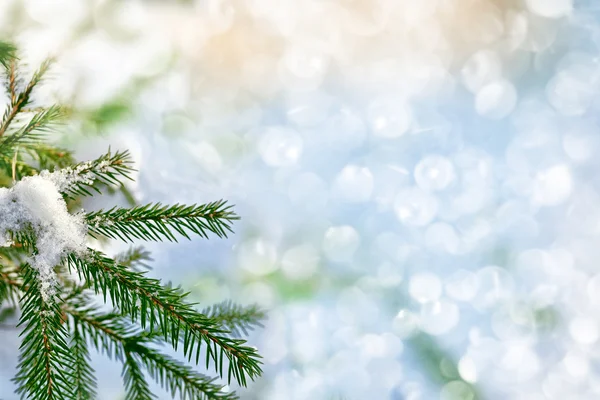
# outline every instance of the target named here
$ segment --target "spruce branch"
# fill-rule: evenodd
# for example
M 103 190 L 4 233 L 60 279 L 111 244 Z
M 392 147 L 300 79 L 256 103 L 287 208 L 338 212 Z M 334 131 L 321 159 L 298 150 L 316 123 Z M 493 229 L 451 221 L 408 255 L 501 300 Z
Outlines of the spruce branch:
M 146 276 L 150 254 L 141 247 L 134 247 L 112 259 L 99 252 L 85 248 L 87 234 L 131 241 L 135 239 L 176 241 L 176 233 L 188 238 L 193 234 L 207 238 L 210 231 L 224 238 L 237 218 L 225 200 L 197 206 L 151 204 L 130 209 L 114 208 L 85 215 L 70 213 L 70 206 L 79 202 L 79 197 L 121 191 L 134 206 L 135 200 L 122 183 L 133 170 L 128 152 L 109 152 L 93 161 L 76 164 L 71 152 L 46 144 L 46 134 L 65 113 L 59 106 L 39 107 L 31 104 L 34 90 L 48 69 L 51 62 L 45 62 L 25 85 L 21 78 L 13 46 L 0 41 L 0 64 L 4 65 L 6 90 L 9 96 L 9 103 L 0 121 L 0 203 L 2 210 L 0 221 L 0 304 L 0 321 L 17 309 L 21 314 L 17 328 L 22 328 L 18 371 L 14 379 L 20 398 L 37 400 L 88 399 L 96 397 L 96 382 L 88 351 L 90 345 L 123 363 L 123 377 L 128 399 L 154 399 L 143 370 L 174 396 L 192 399 L 237 399 L 236 393 L 226 393 L 215 380 L 160 352 L 156 347 L 168 343 L 175 349 L 182 345 L 184 356 L 198 364 L 201 352 L 205 354 L 206 368 L 213 367 L 220 377 L 230 382 L 233 378 L 243 386 L 261 374 L 261 361 L 256 349 L 247 345 L 245 340 L 230 337 L 259 326 L 264 313 L 254 306 L 246 307 L 225 303 L 208 308 L 205 314 L 197 311 L 180 289 L 162 285 L 160 281 Z M 95 306 L 88 290 L 110 299 L 116 310 L 109 313 L 102 312 Z M 75 269 L 83 282 L 76 282 L 68 272 Z
M 0 124 L 0 138 L 4 135 L 14 119 L 19 112 L 23 111 L 31 101 L 31 95 L 34 88 L 41 80 L 51 65 L 51 60 L 49 59 L 42 63 L 41 67 L 34 73 L 31 79 L 22 92 L 15 95 L 11 95 L 11 101 L 7 108 Z M 10 87 L 13 94 L 16 90 L 13 82 Z M 14 82 L 14 78 L 8 81 Z
M 110 186 L 122 185 L 120 178 L 131 180 L 130 173 L 134 171 L 128 151 L 118 151 L 114 154 L 109 150 L 107 153 L 94 160 L 87 162 L 79 163 L 63 171 L 72 176 L 82 177 L 63 191 L 63 194 L 69 198 L 74 198 L 78 196 L 92 196 L 93 192 L 101 194 L 98 184 Z
M 0 304 L 4 304 L 6 302 L 12 305 L 17 305 L 19 296 L 21 295 L 20 289 L 22 284 L 21 279 L 19 275 L 15 270 L 6 268 L 4 258 L 0 262 Z
M 195 371 L 190 367 L 183 364 L 167 356 L 148 346 L 147 342 L 143 340 L 132 340 L 127 343 L 126 347 L 132 351 L 139 355 L 147 370 L 151 377 L 170 392 L 173 398 L 179 393 L 182 399 L 213 400 L 229 400 L 238 399 L 234 392 L 228 393 L 222 391 L 223 387 L 219 385 L 215 384 L 215 378 L 210 378 Z
M 152 261 L 152 258 L 149 251 L 148 251 L 141 246 L 133 246 L 127 250 L 116 255 L 115 260 L 120 264 L 125 267 L 130 268 L 135 271 L 148 270 L 152 267 L 146 262 Z
M 0 63 L 7 69 L 9 65 L 16 57 L 16 47 L 12 44 L 4 41 L 0 41 Z
M 84 400 L 91 399 L 96 397 L 96 380 L 94 375 L 94 371 L 90 364 L 90 357 L 85 336 L 82 333 L 79 321 L 75 320 L 71 332 L 71 350 L 73 357 L 73 364 L 71 369 L 75 388 L 75 395 L 74 399 L 79 400 Z
M 124 354 L 125 360 L 123 366 L 122 375 L 126 390 L 126 400 L 154 400 L 156 397 L 151 391 L 141 368 L 141 362 L 138 355 L 132 352 L 128 349 L 124 349 Z
M 65 149 L 49 145 L 45 143 L 34 143 L 26 147 L 27 154 L 37 163 L 37 170 L 49 170 L 66 168 L 76 163 L 74 158 L 71 152 Z
M 18 386 L 17 392 L 21 398 L 47 400 L 73 398 L 74 389 L 69 368 L 73 360 L 67 341 L 68 334 L 65 328 L 58 303 L 48 303 L 43 300 L 36 276 L 37 272 L 27 265 L 25 269 L 24 285 L 27 289 L 21 301 L 22 314 L 18 326 L 25 326 L 20 335 L 22 339 L 19 359 L 18 372 L 14 380 Z
M 228 362 L 227 381 L 231 382 L 232 375 L 240 385 L 246 386 L 248 377 L 252 380 L 262 372 L 260 358 L 255 348 L 247 346 L 245 340 L 226 337 L 228 332 L 220 327 L 210 318 L 194 310 L 193 306 L 185 301 L 187 293 L 182 293 L 179 289 L 163 287 L 158 280 L 145 277 L 143 273 L 131 271 L 99 252 L 90 249 L 88 257 L 83 259 L 71 254 L 68 258 L 69 267 L 76 270 L 94 289 L 97 294 L 103 294 L 105 300 L 108 295 L 120 312 L 130 315 L 133 320 L 139 320 L 141 327 L 152 332 L 158 329 L 162 330 L 164 339 L 177 349 L 178 341 L 182 341 L 184 354 L 190 361 L 194 355 L 198 364 L 201 350 L 205 347 L 207 369 L 213 363 L 216 372 L 223 378 L 224 357 Z
M 220 237 L 227 237 L 227 232 L 231 232 L 231 222 L 239 218 L 232 212 L 232 206 L 221 200 L 201 205 L 193 205 L 189 206 L 179 205 L 166 206 L 159 203 L 127 208 L 119 208 L 115 207 L 106 211 L 102 210 L 89 213 L 86 216 L 91 236 L 95 237 L 102 235 L 110 238 L 131 241 L 138 239 L 152 241 L 160 241 L 164 239 L 177 242 L 177 238 L 171 230 L 175 231 L 190 240 L 189 232 L 208 239 L 208 231 Z
M 12 155 L 16 146 L 20 145 L 27 146 L 39 142 L 43 137 L 43 133 L 47 132 L 48 130 L 62 118 L 62 110 L 57 106 L 53 106 L 38 112 L 31 118 L 29 122 L 19 129 L 14 134 L 3 136 L 0 142 L 0 152 L 4 155 Z
M 235 336 L 247 335 L 257 327 L 263 327 L 262 320 L 266 319 L 266 312 L 258 307 L 258 305 L 243 306 L 228 300 L 213 305 L 202 310 L 203 314 L 217 322 L 218 325 L 229 331 Z
M 94 307 L 78 308 L 76 304 L 65 309 L 82 327 L 98 350 L 105 352 L 112 358 L 122 359 L 127 356 L 126 353 L 135 354 L 139 361 L 153 379 L 170 392 L 174 398 L 178 393 L 183 399 L 214 400 L 233 400 L 238 398 L 234 392 L 228 393 L 222 391 L 223 386 L 216 383 L 214 378 L 210 378 L 197 372 L 192 368 L 150 347 L 162 344 L 157 339 L 157 335 L 142 331 L 129 324 L 124 316 L 113 313 L 103 313 Z M 85 304 L 89 301 L 84 298 L 81 304 Z

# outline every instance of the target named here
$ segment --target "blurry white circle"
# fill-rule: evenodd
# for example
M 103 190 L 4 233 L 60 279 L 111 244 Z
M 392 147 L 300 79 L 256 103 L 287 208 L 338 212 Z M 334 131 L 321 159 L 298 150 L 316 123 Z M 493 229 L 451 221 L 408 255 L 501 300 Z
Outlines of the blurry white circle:
M 442 292 L 442 284 L 438 276 L 432 273 L 420 273 L 412 276 L 409 283 L 409 293 L 412 298 L 421 303 L 425 303 L 438 300 Z
M 448 187 L 455 179 L 455 173 L 453 164 L 445 157 L 437 155 L 432 155 L 422 158 L 415 168 L 414 175 L 417 185 L 424 190 L 442 190 Z
M 532 202 L 537 205 L 546 206 L 554 206 L 562 203 L 570 197 L 572 190 L 572 179 L 569 167 L 567 165 L 561 164 L 549 168 L 538 173 L 533 184 L 532 198 Z
M 568 157 L 572 160 L 578 162 L 584 162 L 591 159 L 594 154 L 596 153 L 600 143 L 598 136 L 591 132 L 572 132 L 564 135 L 563 138 L 563 148 Z
M 591 344 L 597 341 L 599 336 L 598 323 L 594 320 L 590 318 L 580 317 L 575 317 L 569 325 L 569 332 L 572 338 L 577 342 L 583 344 Z
M 367 135 L 365 122 L 356 112 L 348 108 L 343 108 L 331 117 L 325 122 L 323 129 L 324 141 L 332 149 L 338 151 L 347 151 L 355 149 L 362 145 Z
M 573 65 L 557 73 L 548 83 L 546 87 L 546 95 L 549 102 L 554 108 L 564 115 L 571 116 L 581 115 L 585 113 L 593 102 L 597 92 L 597 84 L 593 85 L 594 75 L 598 75 L 593 66 L 583 65 Z
M 452 302 L 442 301 L 432 303 L 428 303 L 422 306 L 421 313 L 421 329 L 425 332 L 432 335 L 441 335 L 447 333 L 456 326 L 460 318 L 460 314 L 458 306 Z
M 471 386 L 465 382 L 459 380 L 456 380 L 446 383 L 441 390 L 440 396 L 440 400 L 475 400 L 475 394 Z
M 509 115 L 513 110 L 517 101 L 517 93 L 513 84 L 506 80 L 498 80 L 484 86 L 477 92 L 475 100 L 475 108 L 478 114 L 491 119 L 501 119 Z
M 279 63 L 279 79 L 285 86 L 289 88 L 306 90 L 309 89 L 315 89 L 319 87 L 327 71 L 329 63 L 328 59 L 317 50 L 306 47 L 293 45 L 288 47 L 285 52 Z
M 408 338 L 412 336 L 417 332 L 419 325 L 419 317 L 408 310 L 404 309 L 398 312 L 398 313 L 392 322 L 392 329 L 395 334 L 401 339 Z
M 312 276 L 318 268 L 319 256 L 317 250 L 312 246 L 308 244 L 303 244 L 289 249 L 283 254 L 282 261 L 282 271 L 289 279 L 296 280 L 306 279 Z
M 294 130 L 283 127 L 269 127 L 259 139 L 258 148 L 259 153 L 266 164 L 273 167 L 279 167 L 290 166 L 296 164 L 302 154 L 303 144 L 301 136 Z
M 427 246 L 438 251 L 449 252 L 447 253 L 455 254 L 459 252 L 460 243 L 460 239 L 458 236 L 454 227 L 446 223 L 439 222 L 429 225 L 425 233 L 425 241 Z
M 305 127 L 319 125 L 328 115 L 331 102 L 331 97 L 318 90 L 313 91 L 293 91 L 288 94 L 286 101 L 286 113 L 287 119 L 298 126 Z
M 446 281 L 445 286 L 445 290 L 449 297 L 459 301 L 463 301 L 467 302 L 472 300 L 477 293 L 479 282 L 475 274 L 466 270 L 460 270 L 453 273 Z
M 186 143 L 185 149 L 203 169 L 212 174 L 216 174 L 222 170 L 223 162 L 221 156 L 216 148 L 208 142 L 203 141 L 198 143 Z
M 461 71 L 462 80 L 467 89 L 475 93 L 483 86 L 488 83 L 500 79 L 502 74 L 502 67 L 500 58 L 497 53 L 490 50 L 480 50 L 472 55 L 466 62 Z
M 241 295 L 242 301 L 247 302 L 254 302 L 258 304 L 263 307 L 271 309 L 276 303 L 277 298 L 277 294 L 272 286 L 266 283 L 258 281 L 250 284 L 246 286 L 243 290 Z
M 472 302 L 473 306 L 478 310 L 484 310 L 489 309 L 510 298 L 514 292 L 514 282 L 512 276 L 503 268 L 496 266 L 487 266 L 477 271 L 478 291 Z
M 408 106 L 401 100 L 389 98 L 375 100 L 368 108 L 368 118 L 371 131 L 374 135 L 384 138 L 396 138 L 402 136 L 409 128 L 411 124 L 412 116 Z
M 317 211 L 326 206 L 329 197 L 327 184 L 321 177 L 314 173 L 310 172 L 306 172 L 290 179 L 288 190 L 288 195 L 291 201 L 295 205 L 311 211 Z
M 465 356 L 459 360 L 458 365 L 458 371 L 461 377 L 466 381 L 474 384 L 477 380 L 477 367 L 474 361 L 471 357 Z
M 394 202 L 394 210 L 399 220 L 404 224 L 410 226 L 424 226 L 430 223 L 436 216 L 438 209 L 438 201 L 434 196 L 416 187 L 402 189 L 396 196 Z
M 326 231 L 323 243 L 323 250 L 328 259 L 337 262 L 351 261 L 360 243 L 360 237 L 357 231 L 351 226 L 345 225 L 343 226 L 339 226 L 331 227 Z
M 532 378 L 540 369 L 540 363 L 538 355 L 527 344 L 514 343 L 516 344 L 508 344 L 502 357 L 499 361 L 499 363 L 509 376 L 517 382 L 524 382 Z
M 374 178 L 372 173 L 369 168 L 356 165 L 348 165 L 336 176 L 333 187 L 333 192 L 343 201 L 354 203 L 365 202 L 369 200 L 372 194 L 374 186 Z
M 543 17 L 552 18 L 559 18 L 570 14 L 573 8 L 573 0 L 526 0 L 526 3 L 530 11 L 534 13 Z
M 563 361 L 565 368 L 570 375 L 577 378 L 583 378 L 587 376 L 589 372 L 589 362 L 587 357 L 574 351 L 569 351 L 566 355 Z
M 252 239 L 242 243 L 238 251 L 238 260 L 242 268 L 255 275 L 266 275 L 275 271 L 278 267 L 276 262 L 277 256 L 277 252 L 275 246 L 271 243 L 264 239 L 260 238 L 256 239 Z

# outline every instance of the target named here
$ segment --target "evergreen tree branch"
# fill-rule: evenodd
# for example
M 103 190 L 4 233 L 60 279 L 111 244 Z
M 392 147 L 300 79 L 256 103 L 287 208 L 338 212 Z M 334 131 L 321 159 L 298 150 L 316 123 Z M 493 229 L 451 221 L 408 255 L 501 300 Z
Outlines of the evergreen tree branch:
M 152 267 L 146 262 L 153 261 L 149 251 L 145 250 L 142 246 L 133 246 L 127 250 L 116 255 L 115 260 L 120 264 L 125 267 L 129 268 L 135 271 L 149 270 Z
M 89 250 L 89 255 L 85 260 L 73 255 L 68 256 L 69 268 L 75 268 L 86 281 L 92 285 L 96 293 L 102 293 L 105 298 L 109 295 L 120 311 L 131 316 L 135 320 L 139 320 L 142 328 L 154 332 L 157 328 L 162 329 L 164 339 L 177 348 L 178 341 L 182 340 L 184 354 L 190 361 L 195 352 L 196 362 L 199 363 L 200 353 L 205 344 L 206 360 L 206 367 L 213 363 L 216 371 L 223 378 L 224 357 L 228 362 L 227 378 L 230 383 L 232 375 L 243 387 L 247 384 L 247 376 L 253 379 L 261 373 L 260 358 L 255 348 L 246 346 L 246 341 L 227 337 L 227 332 L 220 327 L 211 319 L 195 311 L 191 305 L 185 302 L 186 294 L 177 289 L 161 286 L 158 280 L 145 277 L 143 273 L 131 271 L 97 251 Z
M 71 339 L 71 350 L 74 360 L 71 371 L 75 388 L 75 395 L 74 399 L 79 400 L 88 400 L 96 397 L 96 380 L 94 375 L 94 371 L 90 364 L 90 356 L 87 347 L 87 342 L 81 331 L 78 320 L 74 321 L 72 330 Z
M 35 143 L 25 148 L 27 153 L 37 164 L 37 170 L 50 170 L 66 168 L 76 163 L 74 157 L 70 151 L 43 143 Z
M 123 366 L 122 375 L 126 390 L 126 400 L 154 400 L 156 397 L 151 391 L 142 371 L 140 364 L 139 356 L 125 348 L 124 353 L 125 360 Z
M 6 63 L 3 63 L 5 67 L 6 71 L 6 88 L 9 95 L 11 104 L 15 102 L 17 97 L 17 87 L 16 60 L 13 56 L 11 59 L 6 61 Z
M 112 154 L 109 148 L 109 152 L 92 161 L 77 164 L 72 167 L 61 170 L 72 176 L 76 176 L 83 179 L 73 181 L 73 184 L 63 191 L 63 194 L 69 198 L 74 198 L 78 196 L 92 196 L 94 192 L 101 194 L 98 185 L 108 185 L 106 186 L 123 185 L 119 178 L 131 180 L 130 173 L 134 170 L 131 165 L 130 155 L 128 151 L 119 151 L 113 154 Z
M 95 345 L 97 349 L 107 352 L 109 356 L 121 359 L 125 356 L 127 351 L 136 355 L 151 377 L 170 392 L 174 398 L 178 392 L 183 399 L 213 400 L 234 400 L 238 398 L 234 392 L 230 393 L 222 392 L 223 387 L 215 383 L 215 379 L 200 374 L 193 369 L 150 347 L 151 344 L 156 345 L 161 344 L 156 341 L 156 335 L 146 332 L 140 332 L 127 323 L 124 317 L 114 313 L 106 314 L 94 308 L 79 309 L 75 306 L 64 308 L 74 319 L 82 324 Z M 80 304 L 87 304 L 89 300 L 85 299 Z
M 22 92 L 12 98 L 10 103 L 7 108 L 0 124 L 0 138 L 4 135 L 17 114 L 23 110 L 30 102 L 33 89 L 41 80 L 51 65 L 51 60 L 46 60 L 36 72 Z
M 16 47 L 12 44 L 4 41 L 0 41 L 0 63 L 7 69 L 9 65 L 16 57 Z
M 26 267 L 24 285 L 27 289 L 21 301 L 22 314 L 18 326 L 25 326 L 21 334 L 22 339 L 17 376 L 13 380 L 18 384 L 17 393 L 24 399 L 55 400 L 67 398 L 73 398 L 74 389 L 69 371 L 73 359 L 66 340 L 67 335 L 58 303 L 49 304 L 43 301 L 35 271 L 30 267 Z
M 226 237 L 228 231 L 232 233 L 231 222 L 239 219 L 232 210 L 232 206 L 228 205 L 225 201 L 219 200 L 208 204 L 187 206 L 181 205 L 166 206 L 159 203 L 127 208 L 115 208 L 88 213 L 86 217 L 91 235 L 95 237 L 102 235 L 110 238 L 131 241 L 135 239 L 158 241 L 165 239 L 172 241 L 177 241 L 176 236 L 171 229 L 190 240 L 189 232 L 208 239 L 208 232 L 214 233 L 220 237 Z
M 5 265 L 12 262 L 4 258 L 2 258 L 0 264 L 0 304 L 2 304 L 6 301 L 13 305 L 17 305 L 18 301 L 21 296 L 22 279 L 15 268 L 9 268 Z
M 215 379 L 207 377 L 194 371 L 191 367 L 185 365 L 151 348 L 143 341 L 132 340 L 127 343 L 127 347 L 139 355 L 147 370 L 154 380 L 158 382 L 163 388 L 167 388 L 173 398 L 178 392 L 183 399 L 212 400 L 233 400 L 239 398 L 233 393 L 222 392 L 223 387 L 214 383 Z
M 0 142 L 0 151 L 5 155 L 12 155 L 16 146 L 21 145 L 27 146 L 38 142 L 43 136 L 41 133 L 47 132 L 53 124 L 57 123 L 62 116 L 62 112 L 59 106 L 52 106 L 48 108 L 38 112 L 30 120 L 30 121 L 11 135 L 3 136 Z
M 258 305 L 243 306 L 229 301 L 224 301 L 205 308 L 201 313 L 217 322 L 218 325 L 229 331 L 235 336 L 247 335 L 257 327 L 263 327 L 262 320 L 266 319 L 266 312 L 258 307 Z

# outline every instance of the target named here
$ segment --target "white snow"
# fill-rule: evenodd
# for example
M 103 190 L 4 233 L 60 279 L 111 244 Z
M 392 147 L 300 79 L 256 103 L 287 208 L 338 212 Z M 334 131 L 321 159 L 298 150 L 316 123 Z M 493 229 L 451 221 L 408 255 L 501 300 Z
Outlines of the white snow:
M 70 187 L 75 183 L 91 177 L 77 175 L 83 168 L 57 171 L 53 173 L 45 171 L 36 176 L 26 177 L 16 183 L 10 188 L 0 188 L 0 241 L 8 245 L 10 232 L 14 233 L 30 228 L 34 231 L 36 239 L 36 253 L 30 258 L 29 263 L 38 273 L 41 293 L 44 301 L 50 302 L 56 293 L 56 275 L 54 268 L 67 253 L 83 254 L 86 250 L 86 241 L 87 227 L 81 214 L 70 214 L 60 192 Z

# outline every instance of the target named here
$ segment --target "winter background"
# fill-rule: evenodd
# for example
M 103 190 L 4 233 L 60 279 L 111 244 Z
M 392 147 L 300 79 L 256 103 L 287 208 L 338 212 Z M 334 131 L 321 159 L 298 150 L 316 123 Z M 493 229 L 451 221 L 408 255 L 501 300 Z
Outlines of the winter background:
M 241 303 L 259 303 L 269 311 L 269 321 L 249 338 L 264 357 L 264 377 L 244 389 L 235 388 L 243 399 L 272 400 L 344 399 L 447 400 L 506 399 L 600 399 L 600 125 L 600 4 L 592 0 L 232 0 L 160 1 L 0 0 L 0 35 L 21 45 L 25 62 L 34 67 L 49 54 L 58 58 L 43 94 L 71 106 L 73 119 L 56 141 L 77 149 L 81 160 L 96 156 L 108 148 L 132 150 L 139 173 L 132 189 L 140 202 L 199 203 L 223 198 L 230 200 L 241 217 L 231 238 L 152 244 L 154 276 L 180 283 L 205 305 L 230 298 Z M 18 331 L 0 330 L 0 399 L 16 399 L 11 381 L 17 361 Z M 96 356 L 101 399 L 122 399 L 118 364 Z M 86 205 L 91 210 L 121 201 L 107 196 Z M 169 398 L 157 388 L 160 399 Z

